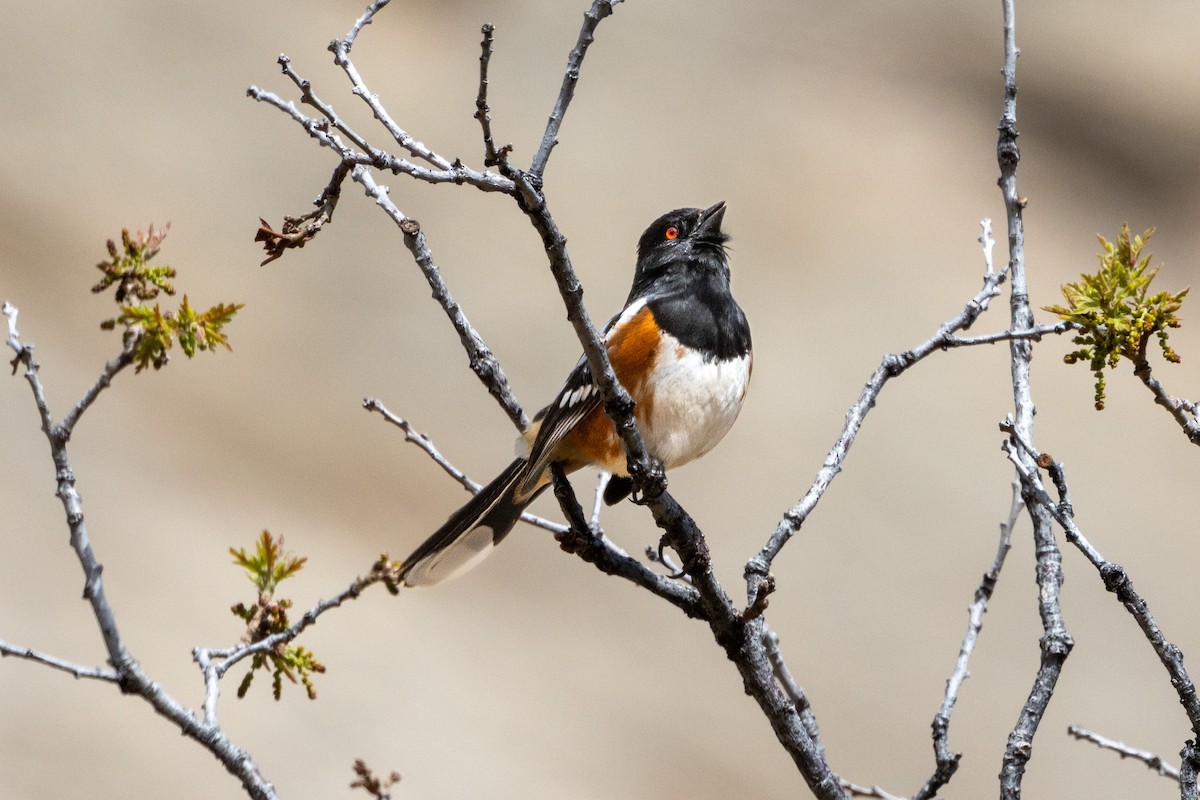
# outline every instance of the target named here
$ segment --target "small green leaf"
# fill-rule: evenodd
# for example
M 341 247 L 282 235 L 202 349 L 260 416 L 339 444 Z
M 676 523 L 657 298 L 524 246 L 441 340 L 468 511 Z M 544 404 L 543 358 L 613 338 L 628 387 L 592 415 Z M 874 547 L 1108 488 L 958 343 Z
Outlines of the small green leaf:
M 239 603 L 231 607 L 231 612 L 247 623 L 243 642 L 253 643 L 289 629 L 288 611 L 292 606 L 291 600 L 284 598 L 274 600 L 274 593 L 281 582 L 295 576 L 308 560 L 304 557 L 295 557 L 283 549 L 283 537 L 276 538 L 265 529 L 256 542 L 252 553 L 242 548 L 229 548 L 234 563 L 245 570 L 248 577 L 259 591 L 254 607 Z M 272 687 L 275 698 L 280 700 L 284 676 L 292 683 L 302 683 L 310 699 L 315 699 L 316 691 L 311 679 L 311 674 L 324 672 L 325 668 L 310 651 L 293 642 L 253 656 L 249 672 L 238 689 L 238 697 L 244 696 L 256 671 L 269 670 L 272 675 Z
M 1173 293 L 1165 292 L 1149 295 L 1149 287 L 1160 267 L 1151 267 L 1152 254 L 1141 254 L 1154 230 L 1150 229 L 1135 237 L 1124 224 L 1114 244 L 1098 236 L 1103 252 L 1098 255 L 1100 266 L 1096 273 L 1081 275 L 1080 280 L 1060 287 L 1067 305 L 1051 305 L 1043 308 L 1078 326 L 1080 333 L 1073 340 L 1079 348 L 1063 358 L 1066 363 L 1087 363 L 1096 377 L 1094 402 L 1097 410 L 1103 410 L 1105 395 L 1104 368 L 1115 368 L 1123 356 L 1136 364 L 1144 362 L 1151 333 L 1155 337 L 1166 360 L 1178 364 L 1179 356 L 1168 344 L 1168 329 L 1180 327 L 1181 321 L 1177 314 L 1189 289 Z
M 152 308 L 145 304 L 163 292 L 172 296 L 176 290 L 172 281 L 177 275 L 175 268 L 167 266 L 148 266 L 148 262 L 157 254 L 170 226 L 156 230 L 152 225 L 146 230 L 131 234 L 127 228 L 122 231 L 120 249 L 112 239 L 107 242 L 109 259 L 96 265 L 104 275 L 91 291 L 99 293 L 116 284 L 115 299 L 121 309 L 118 317 L 100 323 L 103 329 L 112 330 L 119 324 L 123 325 L 126 344 L 132 341 L 137 373 L 149 366 L 159 369 L 169 361 L 168 353 L 176 339 L 187 358 L 193 357 L 197 350 L 214 350 L 217 345 L 231 349 L 223 329 L 244 305 L 220 303 L 199 314 L 191 305 L 186 294 L 177 312 L 163 311 L 157 304 Z

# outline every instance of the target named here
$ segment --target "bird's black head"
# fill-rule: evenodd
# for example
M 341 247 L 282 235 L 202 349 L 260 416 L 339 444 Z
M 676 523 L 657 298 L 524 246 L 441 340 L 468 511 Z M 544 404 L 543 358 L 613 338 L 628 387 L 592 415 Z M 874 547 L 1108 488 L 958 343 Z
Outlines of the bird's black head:
M 729 269 L 725 246 L 730 237 L 720 229 L 726 205 L 723 201 L 705 209 L 689 208 L 677 209 L 663 215 L 648 227 L 638 242 L 638 257 L 631 299 L 642 294 L 650 283 L 663 277 L 682 280 L 686 275 L 697 271 L 713 273 L 728 282 Z

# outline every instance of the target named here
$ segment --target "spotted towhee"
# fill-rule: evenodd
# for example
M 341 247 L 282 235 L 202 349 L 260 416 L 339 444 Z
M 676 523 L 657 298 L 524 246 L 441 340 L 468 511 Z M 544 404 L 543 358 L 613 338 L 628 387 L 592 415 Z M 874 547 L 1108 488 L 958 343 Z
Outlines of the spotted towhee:
M 730 292 L 730 271 L 725 245 L 729 237 L 720 229 L 725 208 L 723 201 L 705 209 L 678 209 L 661 216 L 641 236 L 633 285 L 623 310 L 604 327 L 607 352 L 617 378 L 635 401 L 634 415 L 649 454 L 669 470 L 704 455 L 724 437 L 740 412 L 751 373 L 751 337 L 747 319 Z M 623 447 L 605 410 L 588 362 L 581 358 L 552 403 L 540 412 L 523 436 L 528 454 L 516 459 L 408 557 L 401 570 L 406 586 L 432 585 L 475 566 L 513 528 L 523 511 L 551 481 L 549 466 L 557 461 L 567 473 L 592 464 L 614 475 L 604 495 L 610 505 L 626 497 L 632 488 Z

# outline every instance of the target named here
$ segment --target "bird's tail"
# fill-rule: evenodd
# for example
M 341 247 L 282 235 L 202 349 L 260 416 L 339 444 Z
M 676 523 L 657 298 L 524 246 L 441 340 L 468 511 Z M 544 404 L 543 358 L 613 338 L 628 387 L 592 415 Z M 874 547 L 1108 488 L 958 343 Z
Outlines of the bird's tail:
M 408 557 L 402 566 L 401 579 L 406 586 L 430 586 L 466 572 L 482 561 L 515 525 L 524 509 L 540 493 L 540 489 L 518 501 L 515 495 L 524 479 L 528 461 L 518 458 L 489 484 L 484 487 Z

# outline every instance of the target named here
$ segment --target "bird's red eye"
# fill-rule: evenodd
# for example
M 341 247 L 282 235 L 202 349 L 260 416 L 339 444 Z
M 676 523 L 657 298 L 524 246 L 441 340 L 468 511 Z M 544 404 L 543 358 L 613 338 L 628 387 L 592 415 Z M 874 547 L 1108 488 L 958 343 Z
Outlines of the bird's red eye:
M 665 234 L 665 238 L 668 240 L 672 240 L 677 239 L 679 232 L 676 226 L 671 226 L 666 229 Z

